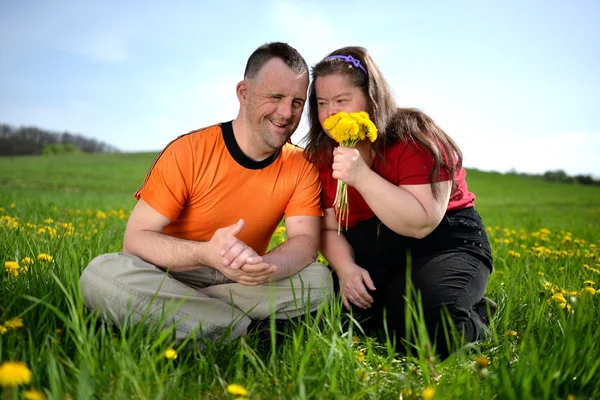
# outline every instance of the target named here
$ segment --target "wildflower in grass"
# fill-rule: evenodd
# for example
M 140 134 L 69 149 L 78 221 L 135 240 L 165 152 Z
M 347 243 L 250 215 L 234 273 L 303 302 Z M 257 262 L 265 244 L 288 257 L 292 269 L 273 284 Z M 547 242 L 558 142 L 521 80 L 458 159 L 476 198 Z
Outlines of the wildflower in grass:
M 26 364 L 20 361 L 4 361 L 0 366 L 0 386 L 5 387 L 15 387 L 21 385 L 30 383 L 32 375 L 31 371 Z
M 178 356 L 176 351 L 172 348 L 170 348 L 166 350 L 164 354 L 165 358 L 172 360 L 177 359 Z
M 16 206 L 16 204 L 15 203 L 11 203 L 10 206 L 10 208 L 15 208 Z
M 583 290 L 583 293 L 589 294 L 593 294 L 592 295 L 596 293 L 595 289 L 593 287 L 589 286 L 587 287 Z
M 361 363 L 365 361 L 365 356 L 363 351 L 362 350 L 358 350 L 356 353 L 357 358 L 360 363 L 361 361 Z
M 107 214 L 103 211 L 99 210 L 97 210 L 96 214 L 96 218 L 99 219 L 103 219 L 107 218 Z
M 243 386 L 236 384 L 229 384 L 227 387 L 227 392 L 234 395 L 243 396 L 248 396 L 248 392 Z
M 519 335 L 518 332 L 517 332 L 513 330 L 509 330 L 504 334 L 508 337 L 516 338 Z
M 483 356 L 478 356 L 476 360 L 476 364 L 479 369 L 482 369 L 488 367 L 490 363 L 489 359 Z
M 366 381 L 368 376 L 366 370 L 362 368 L 361 368 L 357 370 L 357 375 L 360 382 L 363 383 Z
M 17 318 L 13 318 L 5 322 L 5 327 L 13 329 L 16 329 L 24 327 L 23 321 L 21 317 L 15 317 Z
M 516 258 L 520 258 L 521 256 L 522 255 L 518 252 L 512 250 L 508 250 L 508 255 Z
M 594 286 L 595 284 L 595 282 L 591 280 L 585 280 L 584 283 L 585 285 L 590 286 Z
M 429 386 L 423 390 L 422 395 L 423 400 L 430 400 L 434 398 L 435 394 L 435 390 L 433 387 Z
M 15 277 L 18 276 L 20 267 L 19 266 L 18 262 L 14 261 L 5 261 L 5 269 L 7 273 Z
M 281 226 L 279 227 L 275 230 L 275 234 L 277 235 L 281 235 L 285 233 L 286 233 L 286 229 L 285 226 Z
M 8 332 L 8 330 L 5 326 L 1 325 L 0 326 L 0 335 L 3 335 Z
M 53 262 L 54 259 L 53 256 L 49 255 L 45 253 L 42 253 L 37 256 L 38 260 L 44 262 Z
M 27 400 L 44 400 L 47 398 L 46 397 L 44 393 L 38 390 L 34 389 L 30 389 L 23 392 L 23 398 Z
M 35 260 L 31 257 L 27 256 L 21 260 L 21 264 L 25 266 L 29 266 L 33 264 Z

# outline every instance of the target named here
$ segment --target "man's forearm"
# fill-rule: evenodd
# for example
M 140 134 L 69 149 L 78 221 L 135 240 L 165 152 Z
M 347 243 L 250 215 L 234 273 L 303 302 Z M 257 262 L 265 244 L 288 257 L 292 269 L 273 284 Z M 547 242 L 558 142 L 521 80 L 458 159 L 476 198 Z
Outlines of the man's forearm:
M 268 253 L 263 256 L 264 261 L 275 265 L 279 268 L 274 274 L 271 279 L 275 281 L 288 278 L 288 277 L 296 274 L 308 265 L 316 261 L 318 250 L 318 239 L 308 235 L 299 235 L 290 239 L 278 246 Z
M 141 230 L 125 235 L 123 250 L 124 253 L 134 255 L 142 259 L 163 269 L 168 269 L 174 272 L 179 272 L 196 269 L 202 266 L 210 266 L 206 256 L 206 242 L 200 242 L 181 239 L 173 237 L 154 231 Z

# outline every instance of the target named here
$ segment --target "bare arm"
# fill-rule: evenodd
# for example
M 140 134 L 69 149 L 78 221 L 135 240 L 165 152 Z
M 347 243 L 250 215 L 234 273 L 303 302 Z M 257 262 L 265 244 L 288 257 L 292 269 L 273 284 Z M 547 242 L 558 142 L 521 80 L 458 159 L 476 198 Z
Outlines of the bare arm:
M 367 182 L 356 188 L 372 210 L 383 223 L 389 228 L 400 235 L 418 238 L 422 238 L 428 235 L 437 227 L 446 211 L 450 197 L 451 181 L 436 182 L 440 194 L 437 200 L 433 197 L 431 184 L 395 186 L 377 174 L 372 170 Z
M 285 223 L 288 239 L 287 241 L 278 246 L 262 257 L 265 262 L 276 265 L 278 269 L 273 275 L 272 280 L 278 280 L 285 279 L 299 272 L 305 267 L 315 261 L 318 253 L 319 238 L 321 227 L 321 218 L 314 216 L 296 216 L 286 218 Z
M 270 278 L 276 267 L 263 262 L 253 251 L 248 251 L 246 246 L 235 237 L 243 228 L 244 224 L 243 219 L 231 226 L 218 229 L 209 241 L 203 242 L 179 239 L 164 234 L 163 230 L 171 221 L 155 210 L 141 198 L 136 205 L 128 222 L 125 234 L 123 250 L 125 253 L 137 256 L 150 263 L 173 272 L 192 270 L 204 267 L 209 267 L 220 271 L 231 279 L 243 284 L 250 285 L 259 284 Z M 225 251 L 223 251 L 226 243 L 243 245 L 245 258 L 250 264 L 245 271 L 230 267 L 224 260 Z
M 336 273 L 339 280 L 343 303 L 347 309 L 350 309 L 350 302 L 363 309 L 369 308 L 373 302 L 373 298 L 367 291 L 367 289 L 376 290 L 376 289 L 368 271 L 356 264 L 353 250 L 344 235 L 338 234 L 338 224 L 333 207 L 325 210 L 323 220 L 323 227 L 321 235 L 321 243 L 320 248 L 322 253 Z
M 438 225 L 446 212 L 450 196 L 452 181 L 446 181 L 435 183 L 440 192 L 437 200 L 433 195 L 430 184 L 412 185 L 395 185 L 387 181 L 368 167 L 356 149 L 344 147 L 339 147 L 334 150 L 333 178 L 341 179 L 357 189 L 372 210 L 383 223 L 389 228 L 400 235 L 418 238 L 423 238 L 433 231 Z

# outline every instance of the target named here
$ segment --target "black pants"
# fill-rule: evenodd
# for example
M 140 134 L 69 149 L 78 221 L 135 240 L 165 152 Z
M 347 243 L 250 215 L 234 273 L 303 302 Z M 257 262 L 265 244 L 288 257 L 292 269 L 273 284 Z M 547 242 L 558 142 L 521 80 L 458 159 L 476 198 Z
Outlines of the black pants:
M 479 214 L 472 208 L 447 212 L 438 227 L 427 237 L 418 239 L 401 236 L 390 230 L 376 218 L 361 222 L 344 233 L 354 250 L 356 263 L 368 271 L 377 290 L 369 292 L 375 301 L 370 310 L 352 309 L 358 318 L 364 322 L 360 325 L 367 331 L 380 330 L 383 326 L 383 312 L 384 308 L 388 330 L 395 337 L 398 345 L 406 337 L 405 326 L 407 259 L 411 260 L 411 282 L 414 289 L 420 293 L 424 317 L 430 338 L 436 341 L 438 353 L 445 357 L 451 350 L 451 343 L 446 342 L 442 321 L 444 313 L 448 313 L 456 329 L 468 342 L 481 341 L 487 328 L 473 308 L 483 297 L 492 268 L 492 254 L 488 238 Z

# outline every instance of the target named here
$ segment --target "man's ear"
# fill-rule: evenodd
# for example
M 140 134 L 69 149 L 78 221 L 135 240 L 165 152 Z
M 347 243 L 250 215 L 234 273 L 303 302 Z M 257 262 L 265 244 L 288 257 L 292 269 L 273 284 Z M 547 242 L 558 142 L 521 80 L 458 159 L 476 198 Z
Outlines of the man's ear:
M 246 104 L 248 100 L 248 83 L 246 80 L 242 80 L 237 84 L 236 89 L 236 94 L 240 104 Z

